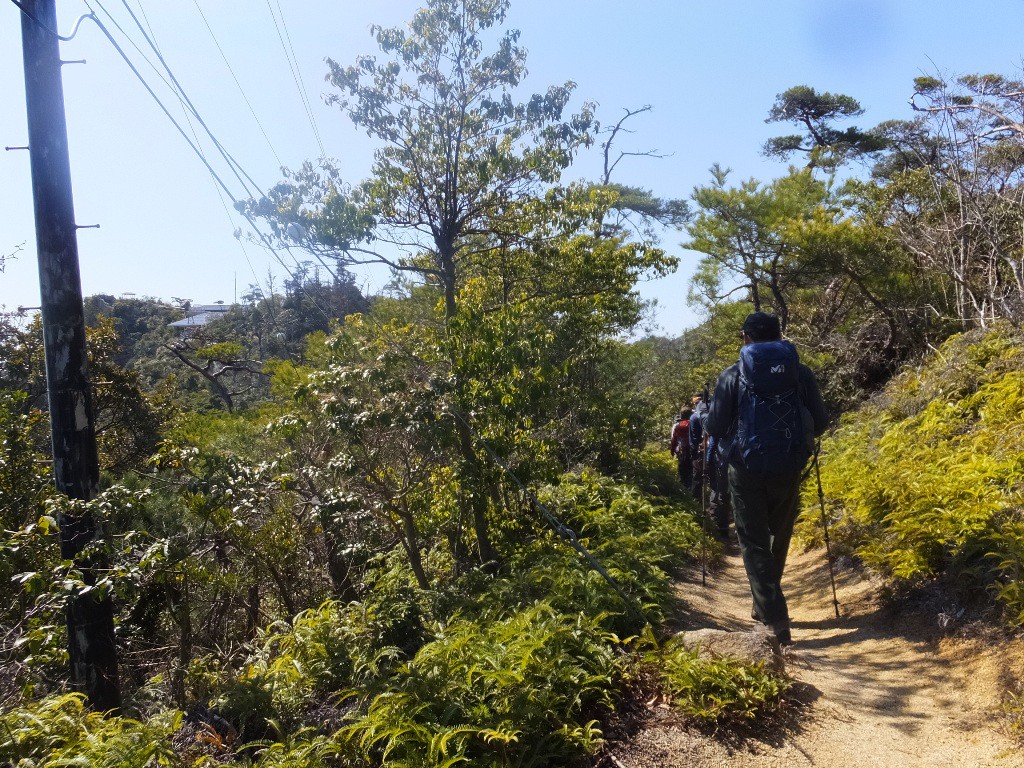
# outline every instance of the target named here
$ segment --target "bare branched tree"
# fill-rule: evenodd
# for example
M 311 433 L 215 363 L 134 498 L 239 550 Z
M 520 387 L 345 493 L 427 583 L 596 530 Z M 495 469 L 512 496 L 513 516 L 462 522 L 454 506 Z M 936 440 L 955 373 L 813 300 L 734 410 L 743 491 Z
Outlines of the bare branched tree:
M 0 273 L 4 272 L 7 262 L 16 258 L 18 254 L 24 250 L 25 242 L 23 242 L 13 247 L 13 250 L 6 253 L 0 253 Z
M 924 116 L 928 128 L 942 139 L 945 161 L 928 167 L 933 203 L 931 215 L 907 217 L 917 225 L 907 229 L 906 246 L 922 260 L 944 270 L 954 283 L 956 307 L 962 320 L 985 326 L 998 317 L 1024 319 L 1024 83 L 992 75 L 965 75 L 952 82 L 933 77 L 918 78 L 910 106 Z
M 617 156 L 612 161 L 612 146 L 621 133 L 631 134 L 635 132 L 625 127 L 625 123 L 631 118 L 642 113 L 650 111 L 654 108 L 650 105 L 645 105 L 637 109 L 622 109 L 625 113 L 614 126 L 599 131 L 608 135 L 607 140 L 601 143 L 604 161 L 603 166 L 602 184 L 607 185 L 611 183 L 611 175 L 623 158 L 628 157 L 648 157 L 661 159 L 672 155 L 669 153 L 663 153 L 656 149 L 627 151 L 619 151 Z

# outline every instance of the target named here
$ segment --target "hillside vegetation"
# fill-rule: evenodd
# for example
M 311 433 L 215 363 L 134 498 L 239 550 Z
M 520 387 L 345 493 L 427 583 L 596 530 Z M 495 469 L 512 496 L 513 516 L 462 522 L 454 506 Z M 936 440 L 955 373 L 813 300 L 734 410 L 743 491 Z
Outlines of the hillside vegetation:
M 1009 625 L 1024 626 L 1024 377 L 1024 331 L 1004 323 L 991 329 L 953 336 L 922 363 L 899 375 L 860 409 L 845 415 L 822 449 L 822 480 L 832 519 L 836 545 L 905 586 L 938 580 L 961 598 L 984 595 L 997 601 Z M 805 504 L 813 509 L 817 490 L 811 488 Z
M 54 694 L 1 715 L 0 758 L 26 766 L 57 766 L 74 759 L 93 766 L 239 764 L 295 766 L 444 766 L 466 761 L 479 766 L 550 765 L 594 751 L 601 743 L 602 721 L 610 717 L 642 667 L 665 668 L 665 683 L 683 712 L 707 720 L 750 717 L 776 705 L 786 685 L 757 667 L 701 659 L 681 649 L 645 656 L 634 637 L 645 620 L 625 606 L 616 591 L 552 534 L 519 547 L 497 574 L 472 571 L 426 591 L 417 590 L 407 564 L 394 557 L 381 557 L 365 574 L 366 598 L 346 604 L 331 600 L 262 629 L 232 656 L 213 650 L 189 659 L 186 667 L 153 676 L 132 692 L 130 707 L 143 719 L 105 718 L 89 712 L 80 696 Z M 701 533 L 689 507 L 589 473 L 568 476 L 540 493 L 545 503 L 562 516 L 655 623 L 663 616 L 671 569 L 692 557 Z M 44 686 L 46 659 L 27 659 L 19 681 L 30 690 Z M 162 707 L 170 682 L 191 703 L 186 712 Z M 29 639 L 41 653 L 58 654 L 48 638 Z
M 502 29 L 507 2 L 436 0 L 403 28 L 372 30 L 380 55 L 328 66 L 340 109 L 379 143 L 371 179 L 348 185 L 325 163 L 304 165 L 248 206 L 284 246 L 307 249 L 319 265 L 293 273 L 282 296 L 254 289 L 215 322 L 179 336 L 167 323 L 185 310 L 154 301 L 96 296 L 86 302 L 103 488 L 94 499 L 72 501 L 51 489 L 41 323 L 5 316 L 0 323 L 0 659 L 0 762 L 25 766 L 276 765 L 287 766 L 552 766 L 593 755 L 602 746 L 602 727 L 630 697 L 671 690 L 680 709 L 713 723 L 776 708 L 785 684 L 758 667 L 707 662 L 676 648 L 659 650 L 672 572 L 715 545 L 704 542 L 695 503 L 679 494 L 670 457 L 644 449 L 663 429 L 648 380 L 652 357 L 628 341 L 647 311 L 636 284 L 677 265 L 652 234 L 655 222 L 678 226 L 686 206 L 639 189 L 561 181 L 561 175 L 598 130 L 590 103 L 570 115 L 571 81 L 518 102 L 526 55 L 515 32 Z M 84 637 L 118 648 L 109 717 L 94 711 L 96 671 L 80 659 Z M 347 269 L 356 260 L 387 263 L 395 278 L 387 296 L 363 297 Z M 63 559 L 60 538 L 75 524 L 98 533 L 79 558 Z M 93 618 L 108 604 L 117 617 L 111 632 Z M 80 631 L 65 632 L 68 612 L 84 618 Z
M 428 0 L 406 26 L 370 29 L 375 52 L 346 64 L 327 59 L 328 102 L 376 144 L 369 177 L 352 181 L 326 157 L 304 163 L 241 207 L 268 232 L 265 244 L 307 256 L 277 291 L 253 286 L 211 324 L 182 333 L 168 326 L 187 309 L 157 300 L 95 296 L 85 301 L 101 478 L 96 498 L 71 501 L 52 489 L 41 319 L 0 315 L 0 763 L 27 768 L 88 766 L 531 767 L 573 765 L 600 752 L 609 725 L 638 701 L 670 701 L 683 718 L 715 728 L 778 711 L 788 683 L 763 668 L 701 657 L 666 639 L 674 573 L 698 557 L 714 557 L 696 501 L 681 490 L 665 444 L 672 414 L 737 358 L 739 327 L 750 310 L 773 311 L 819 379 L 840 426 L 824 444 L 823 475 L 838 547 L 902 584 L 945 582 L 1000 606 L 1006 623 L 1024 625 L 1022 486 L 1024 251 L 1024 84 L 995 74 L 913 82 L 912 115 L 864 130 L 848 123 L 864 113 L 854 98 L 798 85 L 779 94 L 768 118 L 799 132 L 767 141 L 765 153 L 792 164 L 775 180 L 734 180 L 722 165 L 684 201 L 612 180 L 638 153 L 618 148 L 646 107 L 609 124 L 568 80 L 526 95 L 526 49 L 504 24 L 509 0 Z M 680 259 L 662 242 L 685 232 L 685 246 L 700 254 L 688 297 L 703 321 L 677 338 L 638 338 L 651 311 L 638 285 L 676 270 Z M 89 633 L 117 651 L 106 716 L 93 710 L 96 677 L 69 655 Z M 387 267 L 393 279 L 381 296 L 363 296 L 350 270 L 368 263 Z M 602 151 L 607 169 L 600 182 L 568 178 L 577 156 Z M 66 618 L 110 605 L 115 623 L 85 619 L 68 637 Z M 65 561 L 59 539 L 78 529 L 86 550 Z

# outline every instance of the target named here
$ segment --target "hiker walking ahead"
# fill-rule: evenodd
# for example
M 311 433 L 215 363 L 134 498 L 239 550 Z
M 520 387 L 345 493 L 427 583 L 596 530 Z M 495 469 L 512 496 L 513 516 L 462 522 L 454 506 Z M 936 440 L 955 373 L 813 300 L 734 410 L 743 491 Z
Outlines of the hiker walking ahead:
M 677 469 L 680 482 L 688 491 L 691 487 L 692 475 L 692 463 L 689 448 L 689 434 L 690 418 L 693 410 L 689 408 L 683 408 L 679 413 L 678 418 L 673 428 L 670 444 L 670 451 L 677 461 Z
M 714 534 L 719 541 L 724 542 L 728 541 L 730 517 L 730 505 L 727 474 L 728 465 L 718 449 L 718 439 L 706 432 L 706 438 L 707 448 L 704 455 L 705 481 L 708 486 L 708 506 L 707 513 L 714 528 Z
M 739 362 L 722 372 L 703 428 L 720 440 L 720 452 L 728 464 L 728 482 L 738 539 L 754 602 L 754 618 L 770 626 L 781 645 L 792 643 L 788 607 L 780 584 L 799 507 L 799 490 L 802 471 L 813 450 L 813 440 L 826 429 L 827 417 L 815 375 L 799 361 L 796 349 L 789 341 L 782 341 L 778 317 L 757 311 L 747 316 L 740 335 L 743 341 Z
M 689 455 L 692 463 L 691 478 L 691 491 L 696 499 L 700 500 L 702 496 L 705 468 L 704 462 L 706 447 L 703 440 L 704 434 L 702 422 L 707 410 L 701 394 L 696 394 L 692 397 L 693 411 L 689 421 Z

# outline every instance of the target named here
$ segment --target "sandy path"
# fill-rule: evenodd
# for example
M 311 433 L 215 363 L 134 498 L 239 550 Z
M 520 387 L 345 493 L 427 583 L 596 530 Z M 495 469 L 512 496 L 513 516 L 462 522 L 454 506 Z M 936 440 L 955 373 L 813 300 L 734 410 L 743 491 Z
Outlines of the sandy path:
M 786 666 L 796 682 L 795 695 L 805 705 L 782 724 L 754 735 L 712 737 L 670 722 L 654 720 L 628 744 L 615 749 L 615 756 L 624 767 L 739 766 L 745 768 L 801 768 L 806 765 L 827 768 L 978 768 L 1024 766 L 1024 752 L 993 728 L 999 716 L 1000 682 L 1021 663 L 1020 648 L 992 648 L 979 641 L 936 642 L 934 628 L 913 617 L 902 616 L 878 606 L 873 585 L 848 574 L 840 579 L 839 596 L 844 617 L 835 620 L 824 559 L 819 552 L 792 555 L 784 584 L 790 604 L 796 647 Z M 738 552 L 733 547 L 702 589 L 699 571 L 677 586 L 682 605 L 681 628 L 708 626 L 740 631 L 751 628 L 750 597 Z

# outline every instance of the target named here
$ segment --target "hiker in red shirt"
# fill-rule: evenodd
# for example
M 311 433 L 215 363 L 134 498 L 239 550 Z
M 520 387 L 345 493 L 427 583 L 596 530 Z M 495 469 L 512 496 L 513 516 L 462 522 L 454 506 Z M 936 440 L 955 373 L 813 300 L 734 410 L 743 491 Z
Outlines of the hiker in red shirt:
M 680 412 L 672 431 L 670 447 L 670 451 L 677 460 L 678 474 L 680 481 L 685 488 L 690 489 L 692 481 L 693 464 L 691 460 L 689 449 L 689 434 L 690 418 L 693 412 L 691 408 L 684 408 Z

